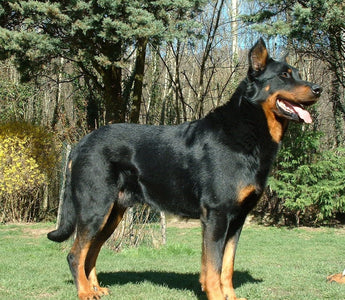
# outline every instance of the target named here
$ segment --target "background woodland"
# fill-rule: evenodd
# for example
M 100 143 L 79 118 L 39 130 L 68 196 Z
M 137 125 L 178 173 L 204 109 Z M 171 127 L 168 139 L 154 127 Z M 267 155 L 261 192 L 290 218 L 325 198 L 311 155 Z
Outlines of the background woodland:
M 305 225 L 338 224 L 343 222 L 345 206 L 345 6 L 342 0 L 285 1 L 189 0 L 171 1 L 116 0 L 30 1 L 11 0 L 0 2 L 0 221 L 29 221 L 46 219 L 56 214 L 63 175 L 65 146 L 76 142 L 87 133 L 107 123 L 126 122 L 146 124 L 176 124 L 200 118 L 216 107 L 228 101 L 238 84 L 246 75 L 248 50 L 260 36 L 264 37 L 271 55 L 278 59 L 289 53 L 289 63 L 300 69 L 302 78 L 322 85 L 324 92 L 319 102 L 313 109 L 314 122 L 310 125 L 291 124 L 272 172 L 267 191 L 253 214 L 261 222 L 278 225 Z

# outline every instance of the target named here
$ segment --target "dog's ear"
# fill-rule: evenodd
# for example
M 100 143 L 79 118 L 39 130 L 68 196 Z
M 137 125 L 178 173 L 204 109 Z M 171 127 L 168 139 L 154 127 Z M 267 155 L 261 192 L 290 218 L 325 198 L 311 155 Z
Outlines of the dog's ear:
M 261 72 L 265 70 L 268 60 L 269 57 L 267 49 L 264 41 L 261 37 L 252 48 L 249 53 L 249 59 L 250 69 L 255 72 L 253 73 Z

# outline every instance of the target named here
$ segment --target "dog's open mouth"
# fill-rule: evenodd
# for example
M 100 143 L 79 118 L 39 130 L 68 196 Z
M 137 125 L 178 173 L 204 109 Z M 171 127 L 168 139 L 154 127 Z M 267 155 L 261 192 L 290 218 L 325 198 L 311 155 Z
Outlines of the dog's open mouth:
M 276 103 L 277 109 L 278 107 L 279 112 L 288 118 L 299 122 L 312 123 L 312 119 L 310 113 L 306 110 L 305 110 L 303 106 L 299 104 L 293 103 L 289 101 L 281 99 L 277 99 Z

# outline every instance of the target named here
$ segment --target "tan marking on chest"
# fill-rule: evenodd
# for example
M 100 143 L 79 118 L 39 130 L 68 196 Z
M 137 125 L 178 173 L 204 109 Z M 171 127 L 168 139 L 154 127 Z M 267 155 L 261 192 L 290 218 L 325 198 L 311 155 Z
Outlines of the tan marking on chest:
M 256 191 L 256 187 L 253 185 L 248 185 L 239 190 L 238 197 L 238 203 L 240 204 L 244 202 L 248 197 L 250 195 Z

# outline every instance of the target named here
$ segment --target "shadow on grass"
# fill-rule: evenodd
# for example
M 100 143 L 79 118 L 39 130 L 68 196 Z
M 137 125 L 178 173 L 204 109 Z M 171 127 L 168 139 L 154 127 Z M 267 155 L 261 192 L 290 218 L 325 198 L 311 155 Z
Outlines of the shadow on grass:
M 206 295 L 201 290 L 199 282 L 199 274 L 193 273 L 182 273 L 151 271 L 136 272 L 132 271 L 121 271 L 114 273 L 99 273 L 98 278 L 102 284 L 107 286 L 116 285 L 124 285 L 130 283 L 139 283 L 144 281 L 148 281 L 157 285 L 163 285 L 169 288 L 183 290 L 187 289 L 193 292 L 199 300 L 206 300 Z M 262 282 L 262 280 L 253 278 L 249 272 L 235 271 L 233 283 L 235 288 L 237 288 L 247 283 L 255 283 Z

